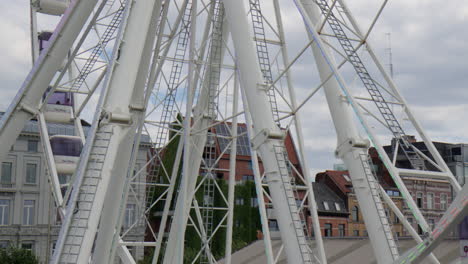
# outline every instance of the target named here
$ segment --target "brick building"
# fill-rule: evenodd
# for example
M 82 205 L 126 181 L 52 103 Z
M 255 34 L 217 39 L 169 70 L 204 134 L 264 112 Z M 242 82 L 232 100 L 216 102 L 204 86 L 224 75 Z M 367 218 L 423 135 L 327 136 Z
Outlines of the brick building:
M 325 183 L 319 182 L 315 182 L 313 185 L 314 192 L 317 205 L 317 209 L 319 217 L 320 227 L 322 231 L 322 237 L 343 237 L 348 236 L 348 222 L 349 213 L 344 199 L 338 195 L 329 187 Z M 311 226 L 311 219 L 309 216 L 309 226 Z
M 367 233 L 363 218 L 349 175 L 348 171 L 336 171 L 329 170 L 317 174 L 316 178 L 316 182 L 325 185 L 344 201 L 348 213 L 347 216 L 347 230 L 346 232 L 347 236 L 367 236 Z M 388 219 L 393 231 L 396 236 L 403 236 L 403 226 L 392 211 L 384 204 L 385 209 L 387 213 Z M 403 200 L 396 188 L 384 185 L 384 188 L 400 210 L 403 208 Z
M 443 215 L 450 204 L 452 200 L 453 191 L 451 185 L 447 180 L 424 178 L 425 179 L 407 176 L 402 176 L 402 180 L 430 227 L 433 228 Z M 369 152 L 379 181 L 391 187 L 396 187 L 394 182 L 389 173 L 378 156 L 376 150 L 371 148 Z M 447 163 L 450 164 L 448 157 L 452 144 L 437 142 L 433 142 L 436 148 Z M 403 208 L 403 213 L 407 219 L 421 235 L 423 231 L 417 224 L 414 216 L 405 202 Z M 411 168 L 410 164 L 403 152 L 397 154 L 396 166 L 400 168 Z M 432 157 L 423 142 L 417 142 L 413 139 L 412 144 L 431 159 Z M 390 157 L 394 155 L 392 146 L 384 146 L 385 150 Z M 426 161 L 425 166 L 430 170 L 437 170 L 431 164 Z M 405 230 L 405 235 L 409 234 Z

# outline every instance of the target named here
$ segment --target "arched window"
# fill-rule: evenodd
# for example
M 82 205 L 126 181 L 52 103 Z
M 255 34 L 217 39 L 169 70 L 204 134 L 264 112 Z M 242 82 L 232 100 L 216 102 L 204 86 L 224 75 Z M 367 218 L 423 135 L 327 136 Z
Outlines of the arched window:
M 354 206 L 352 209 L 352 220 L 356 222 L 360 221 L 359 220 L 359 210 L 357 206 Z

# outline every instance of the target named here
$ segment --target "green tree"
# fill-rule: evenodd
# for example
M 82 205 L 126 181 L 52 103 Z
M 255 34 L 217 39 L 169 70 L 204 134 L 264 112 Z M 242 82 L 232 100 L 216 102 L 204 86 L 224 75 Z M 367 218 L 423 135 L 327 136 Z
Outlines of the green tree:
M 0 249 L 0 263 L 17 264 L 38 264 L 39 262 L 30 250 L 23 249 L 19 248 L 10 247 L 5 249 Z

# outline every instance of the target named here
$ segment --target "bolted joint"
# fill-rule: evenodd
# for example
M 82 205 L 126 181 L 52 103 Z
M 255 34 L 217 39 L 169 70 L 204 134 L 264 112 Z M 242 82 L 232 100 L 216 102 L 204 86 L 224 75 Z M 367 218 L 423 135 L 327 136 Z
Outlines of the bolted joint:
M 253 149 L 257 149 L 268 140 L 284 140 L 284 139 L 286 135 L 284 131 L 278 130 L 267 129 L 263 129 L 253 138 L 251 142 L 252 146 Z
M 335 151 L 335 156 L 339 158 L 341 158 L 347 153 L 354 150 L 355 149 L 368 149 L 370 146 L 370 141 L 367 139 L 359 139 L 349 138 L 339 145 Z

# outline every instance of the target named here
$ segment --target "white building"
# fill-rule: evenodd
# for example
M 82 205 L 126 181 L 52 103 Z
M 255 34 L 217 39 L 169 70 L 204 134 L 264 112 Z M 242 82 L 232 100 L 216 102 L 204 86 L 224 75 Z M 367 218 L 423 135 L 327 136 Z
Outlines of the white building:
M 1 164 L 0 173 L 0 247 L 6 247 L 10 246 L 31 249 L 41 263 L 47 263 L 50 259 L 60 228 L 60 219 L 55 206 L 46 171 L 46 166 L 42 146 L 39 135 L 37 121 L 31 120 L 25 127 L 12 148 L 6 160 Z M 138 218 L 138 206 L 135 197 L 129 197 L 123 223 L 123 230 L 133 224 Z M 49 134 L 74 135 L 74 129 L 73 125 L 57 124 L 48 124 Z M 136 227 L 131 230 L 125 237 L 125 241 L 143 241 L 145 230 L 145 223 L 137 223 Z M 149 148 L 148 137 L 144 136 L 141 143 L 136 168 L 141 168 L 147 161 L 147 152 Z M 135 184 L 139 201 L 145 202 L 145 186 L 141 184 Z M 143 248 L 130 248 L 136 259 L 141 259 L 143 255 Z M 138 182 L 146 182 L 146 171 L 139 176 Z M 60 180 L 63 185 L 70 177 L 62 174 Z M 89 126 L 84 126 L 85 132 Z

